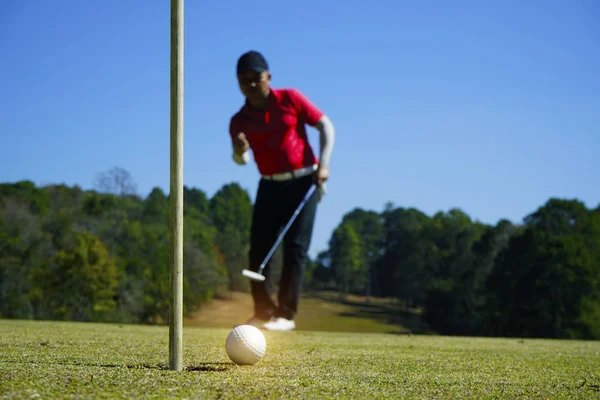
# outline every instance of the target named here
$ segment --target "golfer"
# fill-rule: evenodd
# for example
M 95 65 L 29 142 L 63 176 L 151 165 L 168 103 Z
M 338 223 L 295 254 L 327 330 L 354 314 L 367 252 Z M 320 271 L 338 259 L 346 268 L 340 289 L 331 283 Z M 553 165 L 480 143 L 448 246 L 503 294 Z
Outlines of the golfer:
M 271 283 L 270 262 L 264 267 L 263 274 L 266 278 L 263 282 L 250 281 L 255 313 L 246 323 L 266 330 L 286 331 L 294 329 L 303 275 L 307 262 L 317 205 L 325 193 L 325 183 L 329 177 L 329 164 L 334 142 L 334 128 L 328 117 L 296 88 L 275 89 L 271 87 L 271 74 L 266 60 L 260 52 L 250 51 L 239 57 L 237 64 L 237 80 L 246 102 L 231 119 L 229 130 L 233 148 L 233 159 L 239 166 L 249 163 L 251 150 L 260 175 L 252 218 L 249 258 L 249 270 L 256 272 L 267 254 L 276 241 L 281 229 L 290 219 L 313 183 L 319 188 L 301 210 L 283 239 L 283 265 L 276 304 L 272 299 L 269 288 Z M 320 134 L 320 151 L 317 157 L 309 143 L 305 125 L 316 128 Z

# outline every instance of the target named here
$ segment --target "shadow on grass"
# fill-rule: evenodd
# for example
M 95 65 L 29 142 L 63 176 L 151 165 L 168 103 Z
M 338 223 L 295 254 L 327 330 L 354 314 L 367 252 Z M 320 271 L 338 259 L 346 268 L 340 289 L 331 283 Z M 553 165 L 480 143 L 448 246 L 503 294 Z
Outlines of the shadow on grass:
M 216 362 L 214 363 L 203 363 L 186 367 L 184 369 L 187 371 L 214 372 L 219 372 L 228 370 L 236 365 L 232 363 L 222 362 Z
M 229 369 L 235 365 L 231 362 L 204 362 L 206 363 L 201 363 L 182 367 L 184 371 L 193 372 L 218 372 L 225 371 Z M 147 364 L 139 364 L 137 365 L 126 365 L 127 368 L 134 369 L 155 369 L 167 371 L 171 369 L 165 364 L 159 364 L 155 365 Z
M 379 322 L 398 326 L 399 329 L 386 332 L 386 333 L 400 335 L 423 334 L 435 334 L 421 319 L 421 315 L 416 311 L 403 308 L 399 305 L 392 302 L 377 302 L 355 301 L 348 299 L 341 300 L 339 297 L 325 294 L 316 294 L 315 296 L 323 300 L 336 302 L 350 307 L 352 311 L 341 312 L 337 315 L 344 317 L 349 317 L 369 319 Z
M 149 364 L 145 363 L 141 364 L 108 364 L 80 362 L 75 361 L 71 362 L 58 361 L 54 362 L 29 360 L 27 361 L 22 361 L 23 364 L 48 364 L 70 366 L 97 367 L 102 368 L 116 368 L 139 369 L 150 369 L 167 371 L 171 370 L 167 364 Z M 189 372 L 220 372 L 228 370 L 236 365 L 231 362 L 206 362 L 187 366 L 183 366 L 183 370 Z

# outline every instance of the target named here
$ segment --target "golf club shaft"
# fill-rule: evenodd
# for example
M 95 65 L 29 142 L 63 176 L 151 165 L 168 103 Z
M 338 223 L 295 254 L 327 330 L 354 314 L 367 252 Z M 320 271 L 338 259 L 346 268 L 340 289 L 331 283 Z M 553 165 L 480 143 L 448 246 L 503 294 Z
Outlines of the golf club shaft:
M 266 264 L 271 257 L 284 236 L 287 232 L 301 210 L 305 204 L 312 195 L 316 189 L 316 185 L 314 183 L 309 189 L 301 203 L 299 205 L 290 219 L 279 235 L 276 241 L 263 261 L 260 266 L 258 273 L 261 274 Z

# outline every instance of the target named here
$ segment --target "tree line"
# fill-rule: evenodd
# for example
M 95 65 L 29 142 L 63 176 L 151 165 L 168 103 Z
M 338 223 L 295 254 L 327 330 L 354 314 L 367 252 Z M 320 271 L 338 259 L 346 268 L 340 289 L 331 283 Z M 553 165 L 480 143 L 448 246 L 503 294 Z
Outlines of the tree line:
M 502 220 L 493 226 L 474 221 L 460 209 L 439 212 L 430 217 L 416 209 L 393 207 L 390 203 L 382 213 L 357 209 L 348 212 L 332 234 L 328 250 L 319 254 L 314 272 L 322 281 L 334 283 L 342 296 L 349 293 L 397 298 L 407 307 L 422 310 L 423 321 L 440 334 L 524 337 L 600 339 L 600 208 L 588 209 L 581 201 L 552 198 L 534 212 L 525 217 L 522 224 L 514 224 L 507 220 Z
M 493 226 L 473 220 L 459 208 L 429 216 L 414 208 L 401 208 L 388 203 L 382 212 L 357 208 L 347 213 L 332 233 L 328 248 L 308 264 L 303 280 L 306 291 L 336 290 L 342 299 L 349 294 L 393 298 L 409 309 L 418 310 L 424 322 L 440 334 L 600 339 L 600 208 L 588 209 L 581 201 L 552 198 L 517 225 L 503 219 Z M 0 316 L 7 318 L 42 319 L 163 324 L 168 320 L 169 296 L 169 196 L 156 187 L 145 199 L 136 194 L 135 182 L 126 170 L 115 168 L 99 175 L 93 191 L 59 184 L 40 187 L 29 181 L 0 184 Z M 184 187 L 184 313 L 195 311 L 215 297 L 224 297 L 229 290 L 249 291 L 249 281 L 240 274 L 247 264 L 252 204 L 249 194 L 235 182 L 224 185 L 210 198 L 200 189 Z M 279 250 L 274 257 L 276 278 L 282 261 Z

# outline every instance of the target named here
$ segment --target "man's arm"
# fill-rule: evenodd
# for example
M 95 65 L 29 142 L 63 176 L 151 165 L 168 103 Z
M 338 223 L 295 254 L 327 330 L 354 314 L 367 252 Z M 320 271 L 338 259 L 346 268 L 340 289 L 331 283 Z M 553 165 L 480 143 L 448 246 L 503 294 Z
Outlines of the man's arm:
M 331 121 L 327 116 L 328 115 L 323 115 L 316 124 L 315 127 L 320 133 L 320 158 L 319 156 L 320 166 L 325 168 L 329 168 L 329 164 L 335 140 L 335 129 Z
M 232 150 L 232 158 L 236 164 L 240 165 L 244 165 L 248 163 L 250 159 L 249 151 L 249 143 L 244 133 L 238 130 L 238 125 L 234 120 L 234 118 L 231 118 L 229 126 L 229 133 L 231 138 Z

